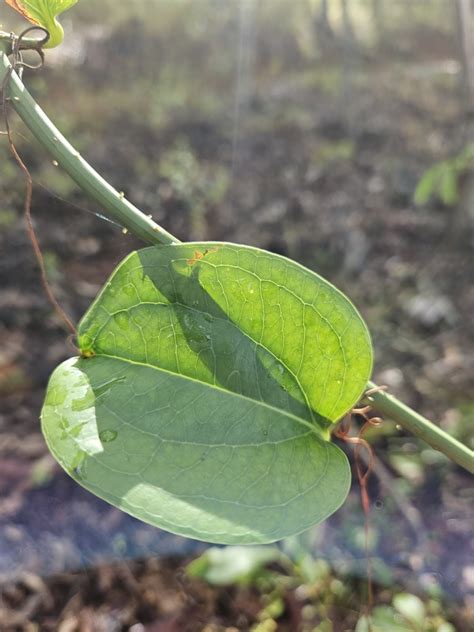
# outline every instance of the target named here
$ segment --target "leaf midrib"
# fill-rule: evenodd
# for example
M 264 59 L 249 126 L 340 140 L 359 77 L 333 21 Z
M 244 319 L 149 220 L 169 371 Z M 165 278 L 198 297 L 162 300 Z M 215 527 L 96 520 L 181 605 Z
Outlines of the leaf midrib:
M 107 312 L 108 315 L 104 323 L 95 334 L 93 339 L 92 346 L 110 321 L 115 315 L 123 313 L 129 313 L 136 309 L 139 309 L 142 305 L 159 306 L 170 308 L 177 306 L 196 313 L 203 316 L 208 316 L 213 319 L 231 325 L 241 334 L 257 347 L 262 349 L 283 366 L 296 383 L 304 399 L 304 403 L 308 411 L 312 421 L 316 424 L 315 412 L 311 406 L 308 396 L 298 376 L 287 364 L 283 359 L 279 357 L 269 348 L 260 341 L 257 340 L 229 318 L 225 318 L 211 314 L 205 310 L 194 307 L 178 301 L 169 302 L 149 301 L 140 300 L 140 302 L 113 312 Z M 325 418 L 317 412 L 321 418 Z M 135 322 L 135 326 L 140 326 Z
M 284 416 L 308 428 L 323 440 L 328 440 L 329 432 L 326 438 L 322 429 L 315 425 L 287 411 L 275 407 L 263 401 L 254 399 L 245 395 L 228 390 L 216 385 L 206 382 L 181 374 L 176 373 L 168 369 L 152 365 L 147 363 L 129 359 L 111 354 L 98 353 L 92 358 L 85 359 L 83 361 L 92 362 L 97 358 L 107 358 L 150 369 L 168 374 L 180 379 L 189 381 L 198 384 L 202 387 L 217 391 L 231 397 L 237 398 L 261 406 L 266 409 Z

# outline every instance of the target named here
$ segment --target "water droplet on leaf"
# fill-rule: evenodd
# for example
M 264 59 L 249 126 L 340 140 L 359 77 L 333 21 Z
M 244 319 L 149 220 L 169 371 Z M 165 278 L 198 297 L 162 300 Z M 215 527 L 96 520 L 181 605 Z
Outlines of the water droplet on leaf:
M 111 442 L 115 440 L 117 436 L 117 432 L 112 430 L 107 429 L 101 432 L 100 431 L 99 437 L 102 442 L 105 443 Z

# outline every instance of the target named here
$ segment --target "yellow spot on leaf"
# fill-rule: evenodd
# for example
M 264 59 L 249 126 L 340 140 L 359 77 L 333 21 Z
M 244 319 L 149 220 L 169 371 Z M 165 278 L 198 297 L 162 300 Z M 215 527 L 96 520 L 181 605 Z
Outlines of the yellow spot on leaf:
M 86 349 L 81 351 L 81 357 L 85 359 L 88 359 L 93 357 L 96 355 L 94 351 L 91 349 Z
M 216 247 L 215 247 L 211 249 L 206 249 L 202 252 L 198 251 L 195 251 L 193 256 L 192 258 L 187 260 L 187 264 L 190 266 L 194 265 L 196 263 L 207 255 L 218 251 L 220 249 Z

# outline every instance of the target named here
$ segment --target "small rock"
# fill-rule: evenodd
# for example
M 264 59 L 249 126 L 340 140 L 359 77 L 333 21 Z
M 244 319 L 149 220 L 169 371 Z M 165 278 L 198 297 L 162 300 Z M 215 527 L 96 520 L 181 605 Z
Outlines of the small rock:
M 405 309 L 411 317 L 425 327 L 434 327 L 444 322 L 448 324 L 455 324 L 457 317 L 457 313 L 452 303 L 446 296 L 436 295 L 417 295 L 408 301 Z

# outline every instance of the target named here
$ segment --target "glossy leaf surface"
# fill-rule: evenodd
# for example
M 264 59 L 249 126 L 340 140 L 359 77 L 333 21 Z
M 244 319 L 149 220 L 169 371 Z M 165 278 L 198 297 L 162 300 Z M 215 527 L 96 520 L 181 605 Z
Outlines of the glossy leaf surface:
M 335 288 L 315 274 L 288 259 L 253 248 L 228 244 L 200 243 L 147 248 L 130 255 L 117 269 L 80 324 L 79 342 L 83 357 L 65 362 L 52 375 L 42 416 L 43 430 L 53 454 L 68 472 L 90 491 L 143 520 L 182 535 L 219 543 L 254 543 L 274 541 L 303 530 L 326 518 L 342 504 L 348 492 L 350 472 L 345 455 L 329 441 L 329 428 L 360 398 L 371 372 L 372 352 L 366 327 L 352 304 Z

